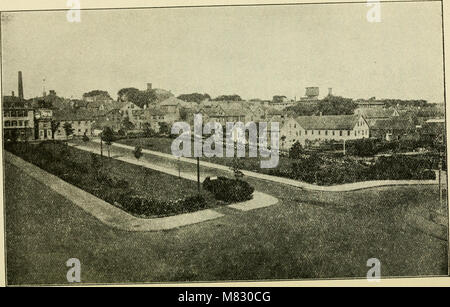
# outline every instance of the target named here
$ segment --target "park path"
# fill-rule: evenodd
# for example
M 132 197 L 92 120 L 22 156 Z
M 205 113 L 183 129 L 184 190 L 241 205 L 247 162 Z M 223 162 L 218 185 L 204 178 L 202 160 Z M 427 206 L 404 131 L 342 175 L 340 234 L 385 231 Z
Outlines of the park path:
M 66 182 L 58 177 L 49 173 L 34 165 L 6 151 L 5 152 L 5 161 L 10 164 L 20 169 L 22 172 L 53 190 L 75 204 L 88 213 L 92 215 L 105 224 L 122 230 L 131 231 L 151 231 L 166 230 L 219 218 L 224 215 L 211 209 L 207 209 L 194 212 L 165 217 L 155 218 L 142 218 L 136 217 L 75 186 Z
M 279 183 L 296 187 L 306 190 L 328 192 L 345 192 L 378 187 L 387 186 L 412 185 L 433 185 L 438 184 L 438 176 L 436 176 L 436 180 L 377 180 L 343 184 L 330 186 L 321 186 L 286 178 L 280 177 L 244 170 L 241 172 L 246 176 L 273 182 Z M 182 157 L 178 158 L 173 155 L 156 151 L 146 149 L 142 149 L 143 153 L 159 157 L 164 159 L 184 162 L 192 164 L 198 163 L 195 159 Z M 207 168 L 214 169 L 231 173 L 232 172 L 228 166 L 213 163 L 204 161 L 200 161 L 200 165 Z M 112 147 L 120 148 L 131 151 L 135 149 L 133 146 L 117 143 L 112 143 Z M 101 140 L 97 139 L 93 139 L 92 141 L 99 144 Z M 445 173 L 443 173 L 442 178 L 446 178 Z
M 111 158 L 128 163 L 152 169 L 164 173 L 175 176 L 194 181 L 197 181 L 197 175 L 194 171 L 185 169 L 181 170 L 176 168 L 154 163 L 148 161 L 145 156 L 140 158 L 139 160 L 133 157 L 129 151 L 127 156 L 119 152 L 112 150 L 110 154 L 112 155 Z M 255 190 L 252 199 L 247 201 L 232 204 L 227 206 L 238 210 L 245 211 L 271 206 L 278 203 L 278 199 L 268 194 Z M 70 144 L 68 145 L 78 149 L 98 154 L 100 154 L 100 148 L 97 146 L 95 147 L 77 144 Z M 217 175 L 210 172 L 201 171 L 200 180 L 202 183 L 206 177 L 213 177 Z

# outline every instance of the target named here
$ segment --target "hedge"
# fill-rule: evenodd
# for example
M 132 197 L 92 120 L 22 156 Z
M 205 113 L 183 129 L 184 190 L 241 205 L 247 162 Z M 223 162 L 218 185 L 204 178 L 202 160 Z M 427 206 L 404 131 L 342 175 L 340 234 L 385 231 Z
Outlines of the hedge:
M 213 180 L 208 176 L 203 183 L 203 188 L 210 192 L 214 195 L 215 199 L 227 202 L 239 202 L 249 200 L 253 197 L 254 188 L 248 183 L 242 180 L 238 179 L 231 179 L 224 177 L 219 177 Z

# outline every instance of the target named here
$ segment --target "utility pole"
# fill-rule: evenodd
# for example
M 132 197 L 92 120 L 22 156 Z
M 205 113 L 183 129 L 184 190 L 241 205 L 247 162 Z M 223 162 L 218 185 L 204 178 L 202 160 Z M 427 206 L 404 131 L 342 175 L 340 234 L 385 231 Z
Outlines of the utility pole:
M 345 142 L 345 138 L 343 141 L 343 154 L 345 157 L 346 153 L 346 149 Z
M 197 157 L 197 182 L 198 194 L 200 194 L 200 164 L 199 157 Z
M 444 209 L 443 208 L 442 201 L 442 195 L 441 178 L 442 163 L 443 162 L 439 161 L 438 165 L 439 171 L 438 169 L 439 173 L 439 176 L 438 174 L 439 180 L 439 200 L 440 210 Z

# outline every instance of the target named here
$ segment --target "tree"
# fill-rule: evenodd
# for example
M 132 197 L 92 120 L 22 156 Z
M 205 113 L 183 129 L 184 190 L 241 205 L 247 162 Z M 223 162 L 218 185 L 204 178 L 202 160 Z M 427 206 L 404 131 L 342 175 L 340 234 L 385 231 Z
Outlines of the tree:
M 124 88 L 118 91 L 118 101 L 127 101 L 132 102 L 138 106 L 142 108 L 146 105 L 147 105 L 153 102 L 157 99 L 157 97 L 154 90 L 141 91 L 135 88 Z
M 242 172 L 241 171 L 241 167 L 242 169 L 243 165 L 241 161 L 242 160 L 237 157 L 234 157 L 233 160 L 232 164 L 230 168 L 233 172 L 236 179 L 238 179 L 244 176 Z
M 160 122 L 158 123 L 159 125 L 159 133 L 162 135 L 169 135 L 171 134 L 171 130 L 169 125 L 165 122 Z
M 351 99 L 338 96 L 328 96 L 323 99 L 319 101 L 318 107 L 318 111 L 325 115 L 349 115 L 354 114 L 354 110 L 357 108 L 357 104 Z
M 141 146 L 137 145 L 136 146 L 133 152 L 133 153 L 136 159 L 139 160 L 142 155 L 143 155 Z
M 155 136 L 156 133 L 155 132 L 151 127 L 149 123 L 145 123 L 144 126 L 144 136 L 148 138 Z
M 108 99 L 112 99 L 108 92 L 103 90 L 93 90 L 83 94 L 83 98 L 99 96 L 102 96 Z
M 85 141 L 85 143 L 89 141 L 89 138 L 86 134 L 86 132 L 84 133 L 82 139 L 84 143 Z
M 52 120 L 51 123 L 52 138 L 54 141 L 56 131 L 57 131 L 60 126 L 60 122 L 58 121 Z
M 192 93 L 190 94 L 182 94 L 177 97 L 179 99 L 188 102 L 194 102 L 198 103 L 206 99 L 211 99 L 210 95 L 206 93 L 205 94 L 197 93 Z
M 112 143 L 114 140 L 114 134 L 113 130 L 109 127 L 105 127 L 102 133 L 101 137 L 102 139 L 108 147 L 108 157 L 110 157 L 110 147 Z
M 239 95 L 233 94 L 235 95 L 221 95 L 213 99 L 215 101 L 242 101 L 241 97 Z
M 300 141 L 296 141 L 292 146 L 289 151 L 289 158 L 293 159 L 297 159 L 301 158 L 302 152 L 303 154 L 303 150 L 302 145 L 298 142 Z
M 275 103 L 280 103 L 284 101 L 287 97 L 283 95 L 274 95 L 272 101 Z
M 69 135 L 72 135 L 74 130 L 72 127 L 72 124 L 68 122 L 65 122 L 63 126 L 63 128 L 66 134 L 66 139 L 68 140 Z
M 134 129 L 134 124 L 130 121 L 128 116 L 125 116 L 122 121 L 121 125 L 122 127 L 125 131 L 126 133 L 126 131 Z

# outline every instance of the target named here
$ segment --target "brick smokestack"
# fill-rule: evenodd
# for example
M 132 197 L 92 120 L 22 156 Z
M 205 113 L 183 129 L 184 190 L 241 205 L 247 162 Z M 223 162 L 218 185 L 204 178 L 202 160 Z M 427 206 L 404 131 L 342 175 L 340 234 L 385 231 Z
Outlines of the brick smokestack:
M 18 94 L 20 99 L 22 100 L 24 99 L 23 88 L 22 73 L 20 70 L 18 73 Z

